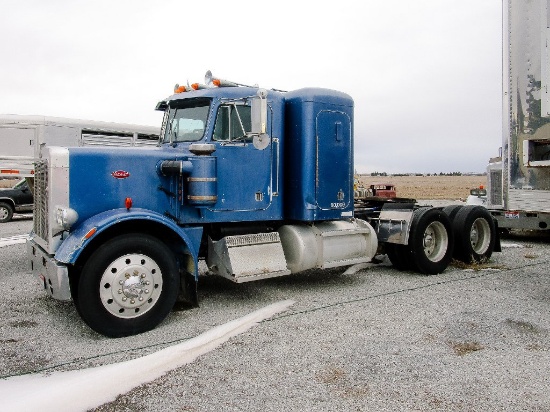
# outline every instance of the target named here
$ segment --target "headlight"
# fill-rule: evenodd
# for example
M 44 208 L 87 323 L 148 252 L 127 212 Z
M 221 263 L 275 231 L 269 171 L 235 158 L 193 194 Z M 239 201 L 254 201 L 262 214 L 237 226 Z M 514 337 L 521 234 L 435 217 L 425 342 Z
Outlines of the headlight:
M 61 228 L 65 229 L 69 229 L 78 219 L 78 213 L 73 209 L 66 207 L 56 206 L 55 211 L 55 216 L 56 222 Z

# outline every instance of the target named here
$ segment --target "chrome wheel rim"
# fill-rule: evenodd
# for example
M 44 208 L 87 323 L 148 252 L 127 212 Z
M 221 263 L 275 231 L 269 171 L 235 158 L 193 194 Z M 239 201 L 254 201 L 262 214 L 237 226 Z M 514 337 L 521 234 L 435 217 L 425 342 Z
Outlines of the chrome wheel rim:
M 120 257 L 111 263 L 103 273 L 100 284 L 100 300 L 107 311 L 117 317 L 127 319 L 139 317 L 146 313 L 155 306 L 159 299 L 162 289 L 162 273 L 156 262 L 148 256 L 141 254 L 129 254 Z
M 434 221 L 427 226 L 423 236 L 423 248 L 425 256 L 432 262 L 438 262 L 445 256 L 448 246 L 449 240 L 447 231 L 442 223 L 437 221 Z
M 490 242 L 490 229 L 489 224 L 485 218 L 479 218 L 474 221 L 470 230 L 470 241 L 472 249 L 475 253 L 480 255 L 485 253 L 488 249 Z

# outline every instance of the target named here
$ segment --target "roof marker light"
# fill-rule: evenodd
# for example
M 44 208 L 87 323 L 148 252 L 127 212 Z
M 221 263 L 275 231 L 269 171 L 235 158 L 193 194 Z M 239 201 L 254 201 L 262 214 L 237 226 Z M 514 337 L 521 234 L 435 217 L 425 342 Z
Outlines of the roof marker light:
M 125 200 L 125 206 L 128 211 L 132 206 L 133 204 L 132 198 L 131 197 L 127 197 Z
M 174 87 L 174 93 L 180 93 L 188 91 L 186 90 L 188 89 L 184 86 L 180 86 L 179 84 L 176 84 Z
M 196 90 L 205 89 L 207 86 L 203 84 L 198 83 L 195 83 L 191 84 L 192 89 Z

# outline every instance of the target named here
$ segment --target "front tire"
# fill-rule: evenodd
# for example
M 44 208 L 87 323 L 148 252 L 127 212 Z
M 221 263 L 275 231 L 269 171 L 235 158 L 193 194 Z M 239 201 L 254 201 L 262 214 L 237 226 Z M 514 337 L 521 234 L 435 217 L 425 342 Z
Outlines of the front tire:
M 3 223 L 8 222 L 12 219 L 14 211 L 13 207 L 9 204 L 5 202 L 0 202 L 0 223 Z
M 168 247 L 155 237 L 143 234 L 126 234 L 111 239 L 98 248 L 85 263 L 79 279 L 77 304 L 79 312 L 85 322 L 95 331 L 110 337 L 119 337 L 137 334 L 153 329 L 168 315 L 175 303 L 179 290 L 180 280 L 175 257 Z

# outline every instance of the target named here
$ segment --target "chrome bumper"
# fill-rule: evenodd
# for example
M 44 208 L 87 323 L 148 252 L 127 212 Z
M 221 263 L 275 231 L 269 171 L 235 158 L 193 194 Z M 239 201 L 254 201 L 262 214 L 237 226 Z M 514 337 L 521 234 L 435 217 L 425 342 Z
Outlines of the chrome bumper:
M 67 266 L 61 263 L 57 262 L 53 256 L 48 254 L 33 240 L 29 239 L 26 244 L 28 257 L 30 258 L 30 264 L 31 272 L 40 278 L 43 283 L 44 287 L 51 296 L 57 300 L 70 301 L 71 297 L 68 272 Z

